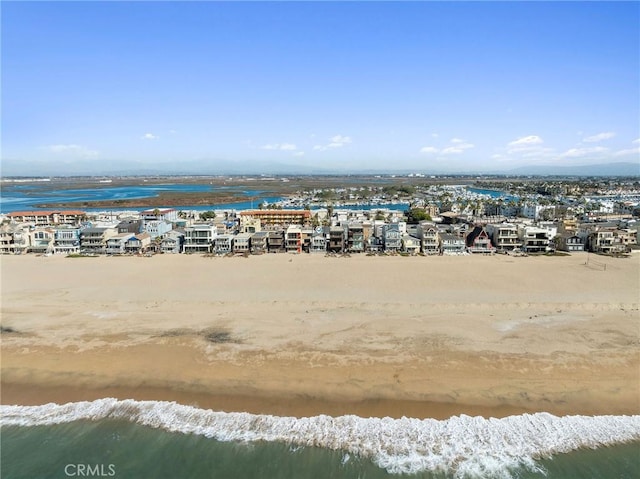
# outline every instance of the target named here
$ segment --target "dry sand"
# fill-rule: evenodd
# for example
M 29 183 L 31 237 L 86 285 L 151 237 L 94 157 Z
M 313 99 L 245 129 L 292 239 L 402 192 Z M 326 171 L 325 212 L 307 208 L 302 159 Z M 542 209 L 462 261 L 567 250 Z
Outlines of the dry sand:
M 78 258 L 22 256 L 1 258 L 2 300 L 2 403 L 36 404 L 106 397 L 170 400 L 223 410 L 289 415 L 338 414 L 443 417 L 461 413 L 500 416 L 522 412 L 547 411 L 556 414 L 640 414 L 640 255 L 624 259 L 604 258 L 577 254 L 566 257 L 332 257 L 282 254 L 242 258 L 206 258 L 199 256 L 112 257 Z

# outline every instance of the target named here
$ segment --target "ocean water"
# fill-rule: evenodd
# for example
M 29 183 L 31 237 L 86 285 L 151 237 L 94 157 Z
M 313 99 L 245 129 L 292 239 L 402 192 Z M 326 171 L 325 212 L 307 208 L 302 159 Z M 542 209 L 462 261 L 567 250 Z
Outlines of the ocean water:
M 528 414 L 500 419 L 461 416 L 443 420 L 419 419 L 361 418 L 356 416 L 299 418 L 217 412 L 167 402 L 102 399 L 97 401 L 43 406 L 1 406 L 0 465 L 2 478 L 116 477 L 121 478 L 311 478 L 523 478 L 604 479 L 637 478 L 640 470 L 640 416 L 575 416 L 557 417 L 546 413 Z

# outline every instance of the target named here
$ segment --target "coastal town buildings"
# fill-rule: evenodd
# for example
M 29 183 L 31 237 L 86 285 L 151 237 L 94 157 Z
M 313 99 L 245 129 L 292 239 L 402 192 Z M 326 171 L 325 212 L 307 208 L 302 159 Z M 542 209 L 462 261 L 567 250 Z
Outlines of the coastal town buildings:
M 153 221 L 160 221 L 173 222 L 179 219 L 178 210 L 171 208 L 155 208 L 153 209 L 148 209 L 140 212 L 140 217 L 144 222 Z
M 35 226 L 72 225 L 79 225 L 86 217 L 86 212 L 75 210 L 57 210 L 55 211 L 32 211 L 12 212 L 7 214 L 7 216 L 12 222 L 19 223 L 29 223 Z
M 313 195 L 324 191 L 318 190 L 309 197 L 286 201 L 291 205 L 305 205 L 305 209 L 296 210 L 275 208 L 243 211 L 227 210 L 201 213 L 170 208 L 155 208 L 142 211 L 104 212 L 89 213 L 73 210 L 24 211 L 5 214 L 0 231 L 0 253 L 112 254 L 171 253 L 257 254 L 272 252 L 351 254 L 364 253 L 423 255 L 510 252 L 542 255 L 557 250 L 571 253 L 585 251 L 601 254 L 625 254 L 637 247 L 638 219 L 640 215 L 640 194 L 621 199 L 592 197 L 584 199 L 534 194 L 525 198 L 491 199 L 483 198 L 461 186 L 445 185 L 425 188 L 410 202 L 411 210 L 372 207 L 368 209 L 343 208 L 337 203 L 321 208 L 306 209 L 306 204 L 314 201 Z M 346 202 L 353 201 L 399 201 L 403 199 L 394 189 L 386 190 L 372 187 L 367 197 L 360 188 L 338 188 L 333 192 Z M 538 184 L 534 192 L 543 191 L 546 184 Z M 486 216 L 491 210 L 503 216 Z M 430 220 L 418 221 L 425 215 L 431 216 Z M 557 191 L 576 191 L 565 187 Z
M 309 224 L 311 219 L 311 212 L 308 210 L 283 210 L 256 210 L 244 211 L 240 213 L 240 224 L 244 224 L 253 220 L 259 220 L 261 225 L 266 227 L 271 226 L 284 226 L 292 224 L 303 225 Z

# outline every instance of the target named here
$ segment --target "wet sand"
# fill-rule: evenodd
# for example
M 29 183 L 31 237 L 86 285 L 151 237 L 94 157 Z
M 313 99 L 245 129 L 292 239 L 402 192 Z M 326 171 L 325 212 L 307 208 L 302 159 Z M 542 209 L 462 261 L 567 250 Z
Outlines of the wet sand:
M 323 256 L 282 254 L 245 258 L 209 258 L 185 256 L 71 258 L 26 256 L 1 258 L 2 300 L 2 388 L 0 397 L 2 404 L 36 404 L 93 399 L 104 397 L 169 400 L 221 410 L 303 416 L 315 414 L 444 418 L 456 414 L 495 416 L 541 411 L 557 414 L 638 414 L 640 410 L 640 326 L 639 309 L 640 256 L 624 259 L 593 257 L 586 266 L 586 254 L 563 257 L 373 257 L 327 258 Z

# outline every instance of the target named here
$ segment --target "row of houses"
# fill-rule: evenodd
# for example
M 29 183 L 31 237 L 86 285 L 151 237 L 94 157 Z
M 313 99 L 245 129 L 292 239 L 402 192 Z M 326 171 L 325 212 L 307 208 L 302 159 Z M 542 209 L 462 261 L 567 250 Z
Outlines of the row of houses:
M 211 254 L 312 253 L 344 253 L 395 252 L 411 254 L 491 254 L 495 252 L 521 251 L 532 254 L 543 253 L 557 249 L 570 252 L 589 251 L 608 254 L 625 253 L 637 242 L 637 230 L 610 223 L 538 222 L 534 224 L 509 222 L 478 224 L 463 222 L 455 224 L 442 224 L 426 221 L 416 224 L 408 224 L 397 217 L 393 221 L 354 219 L 343 213 L 336 213 L 328 226 L 310 226 L 308 211 L 244 212 L 236 217 L 212 222 L 190 223 L 177 217 L 171 209 L 145 211 L 137 218 L 126 218 L 115 224 L 92 224 L 45 226 L 29 223 L 11 222 L 0 227 L 0 253 L 24 253 L 28 252 L 53 253 L 119 254 L 162 253 Z

